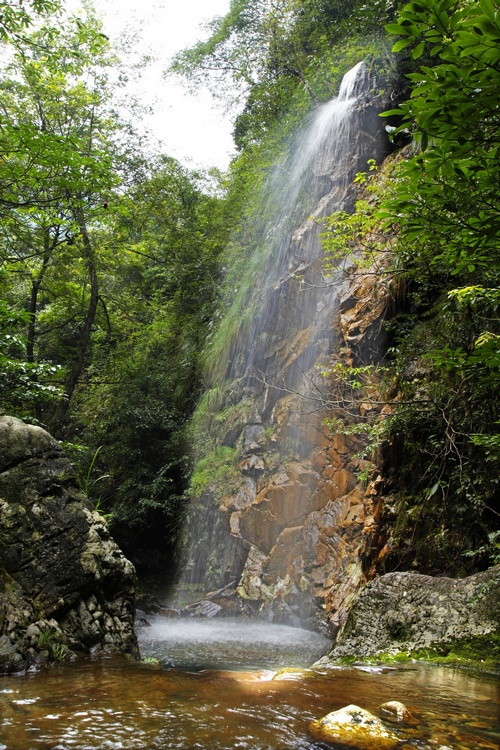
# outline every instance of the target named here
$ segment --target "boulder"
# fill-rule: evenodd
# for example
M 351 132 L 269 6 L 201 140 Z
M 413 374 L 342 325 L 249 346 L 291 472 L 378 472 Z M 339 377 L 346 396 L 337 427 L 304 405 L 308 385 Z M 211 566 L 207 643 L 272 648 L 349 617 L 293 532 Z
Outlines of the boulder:
M 395 572 L 387 574 L 369 583 L 361 592 L 352 606 L 346 624 L 339 634 L 332 650 L 327 657 L 332 660 L 348 657 L 363 658 L 383 654 L 410 653 L 424 649 L 438 649 L 478 637 L 486 637 L 500 631 L 500 564 L 490 569 L 462 579 L 429 576 L 406 572 Z
M 106 650 L 138 656 L 137 642 L 133 627 L 134 607 L 135 570 L 111 538 L 104 518 L 95 511 L 76 483 L 71 467 L 59 443 L 44 430 L 4 415 L 0 420 L 0 672 L 21 671 L 48 658 L 60 658 L 74 651 Z
M 331 713 L 309 725 L 311 732 L 316 739 L 322 742 L 329 742 L 347 747 L 352 747 L 358 750 L 391 750 L 399 743 L 400 738 L 389 729 L 375 716 L 366 710 L 355 705 L 349 705 Z

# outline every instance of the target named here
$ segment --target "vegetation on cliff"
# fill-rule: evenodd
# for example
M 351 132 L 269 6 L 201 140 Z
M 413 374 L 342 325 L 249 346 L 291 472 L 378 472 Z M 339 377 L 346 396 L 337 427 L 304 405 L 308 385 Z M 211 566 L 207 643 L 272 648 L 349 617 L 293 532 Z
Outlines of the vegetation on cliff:
M 332 216 L 324 243 L 334 255 L 355 244 L 366 248 L 362 262 L 366 264 L 386 253 L 380 273 L 391 274 L 401 292 L 396 313 L 387 320 L 393 344 L 388 353 L 385 389 L 393 405 L 391 415 L 377 422 L 371 435 L 382 448 L 393 502 L 387 513 L 395 548 L 387 564 L 412 565 L 425 572 L 460 571 L 499 560 L 499 497 L 498 474 L 500 466 L 499 408 L 500 356 L 498 243 L 499 239 L 498 184 L 497 164 L 499 155 L 497 90 L 500 83 L 500 16 L 490 0 L 478 2 L 431 1 L 406 5 L 388 31 L 402 37 L 393 48 L 409 50 L 420 67 L 411 75 L 412 97 L 387 114 L 402 118 L 393 138 L 410 131 L 416 147 L 386 173 L 361 179 L 370 200 L 360 200 L 356 216 Z

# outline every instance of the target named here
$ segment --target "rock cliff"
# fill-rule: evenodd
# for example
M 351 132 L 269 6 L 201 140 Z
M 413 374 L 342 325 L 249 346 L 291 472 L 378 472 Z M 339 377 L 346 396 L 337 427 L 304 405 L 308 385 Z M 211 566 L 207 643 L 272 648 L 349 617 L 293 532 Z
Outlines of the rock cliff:
M 137 642 L 133 628 L 135 571 L 110 537 L 105 521 L 90 505 L 75 483 L 70 466 L 58 442 L 41 428 L 26 424 L 12 417 L 3 416 L 0 422 L 0 671 L 21 671 L 54 658 L 61 658 L 75 651 L 87 651 L 98 648 L 138 656 Z
M 286 622 L 337 630 L 345 620 L 350 602 L 366 581 L 371 550 L 380 542 L 378 481 L 373 464 L 358 457 L 365 444 L 358 436 L 337 433 L 325 424 L 326 418 L 345 417 L 343 395 L 336 402 L 324 375 L 335 362 L 374 362 L 384 350 L 383 323 L 387 289 L 368 273 L 352 278 L 337 270 L 326 281 L 318 235 L 318 219 L 334 210 L 352 210 L 355 196 L 349 184 L 358 170 L 366 169 L 367 159 L 382 160 L 388 146 L 378 114 L 385 103 L 364 97 L 355 108 L 342 153 L 318 160 L 313 168 L 319 197 L 310 217 L 295 227 L 281 249 L 281 273 L 266 284 L 261 273 L 263 287 L 252 301 L 253 317 L 247 331 L 227 354 L 228 363 L 216 411 L 210 413 L 203 443 L 228 451 L 229 463 L 218 482 L 213 482 L 195 502 L 190 566 L 195 575 L 190 579 L 214 588 L 234 582 L 237 594 L 248 611 Z M 342 181 L 336 172 L 339 158 L 342 163 Z M 367 405 L 357 404 L 354 408 L 358 416 Z

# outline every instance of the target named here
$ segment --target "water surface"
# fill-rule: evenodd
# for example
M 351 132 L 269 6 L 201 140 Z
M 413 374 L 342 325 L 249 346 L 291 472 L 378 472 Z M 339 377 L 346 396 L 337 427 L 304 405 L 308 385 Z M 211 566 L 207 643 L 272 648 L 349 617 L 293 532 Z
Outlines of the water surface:
M 182 668 L 157 668 L 115 657 L 89 657 L 23 676 L 0 677 L 0 748 L 10 750 L 229 750 L 235 748 L 250 750 L 320 750 L 308 731 L 311 721 L 352 702 L 380 715 L 380 705 L 387 700 L 401 700 L 420 714 L 419 725 L 400 730 L 402 750 L 450 747 L 454 750 L 498 749 L 500 741 L 500 680 L 492 676 L 476 676 L 447 668 L 421 665 L 371 672 L 354 669 L 304 670 L 276 675 L 275 667 L 285 655 L 297 663 L 304 658 L 302 639 L 313 643 L 317 636 L 306 631 L 295 633 L 300 653 L 294 658 L 289 651 L 279 656 L 278 631 L 261 622 L 261 629 L 272 628 L 269 637 L 252 627 L 247 631 L 251 666 L 244 669 L 240 634 L 239 645 L 231 624 L 228 630 L 226 658 L 229 665 L 238 662 L 238 669 L 214 669 L 195 671 L 189 665 Z M 161 634 L 160 623 L 155 623 L 156 630 L 141 638 L 144 655 L 161 654 L 160 642 L 152 633 Z M 208 627 L 205 634 L 222 665 L 224 637 L 218 640 Z M 187 637 L 190 624 L 185 623 L 185 652 L 195 654 L 198 644 Z M 182 661 L 179 644 L 175 645 L 171 632 L 164 641 L 180 651 L 175 659 Z M 260 654 L 250 639 L 261 640 Z M 295 635 L 284 627 L 280 635 Z
M 167 619 L 163 617 L 146 615 L 151 627 L 139 628 L 139 641 L 142 654 L 159 660 L 163 667 L 173 667 L 198 671 L 202 669 L 247 670 L 266 668 L 278 669 L 284 666 L 297 667 L 309 666 L 327 652 L 331 644 L 329 640 L 315 632 L 260 621 L 228 618 L 203 620 L 199 619 Z

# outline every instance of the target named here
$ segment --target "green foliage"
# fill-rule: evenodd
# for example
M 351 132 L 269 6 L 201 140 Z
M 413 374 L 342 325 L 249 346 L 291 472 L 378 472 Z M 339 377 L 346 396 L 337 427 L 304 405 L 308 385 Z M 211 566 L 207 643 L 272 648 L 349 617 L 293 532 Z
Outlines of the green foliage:
M 0 0 L 0 42 L 14 41 L 19 42 L 24 40 L 23 37 L 24 32 L 32 26 L 35 18 L 40 15 L 54 14 L 60 8 L 61 4 L 60 0 L 30 0 L 25 4 L 20 0 Z
M 170 70 L 184 77 L 195 87 L 201 83 L 208 84 L 215 95 L 231 101 L 244 99 L 244 106 L 236 121 L 234 133 L 237 146 L 243 149 L 258 144 L 271 133 L 278 122 L 285 129 L 288 116 L 304 115 L 312 104 L 330 98 L 338 88 L 343 74 L 362 58 L 387 72 L 391 66 L 383 28 L 384 24 L 393 19 L 397 3 L 384 0 L 351 0 L 347 2 L 338 0 L 279 0 L 273 3 L 266 0 L 232 0 L 229 12 L 223 17 L 214 19 L 209 25 L 209 39 L 181 52 L 175 57 Z M 389 73 L 394 79 L 394 69 Z
M 222 498 L 225 493 L 230 494 L 236 483 L 241 477 L 236 465 L 237 451 L 227 446 L 220 446 L 207 454 L 195 464 L 194 470 L 190 484 L 190 493 L 197 499 L 205 492 L 209 490 L 216 502 Z
M 111 62 L 108 44 L 97 21 L 90 17 L 85 20 L 68 18 L 55 26 L 48 24 L 29 34 L 8 58 L 0 83 L 4 119 L 0 133 L 0 265 L 11 281 L 6 290 L 8 303 L 16 311 L 26 310 L 23 350 L 17 352 L 20 363 L 24 358 L 35 375 L 42 364 L 50 363 L 53 376 L 59 376 L 58 386 L 64 385 L 66 397 L 59 401 L 57 408 L 47 408 L 47 398 L 33 399 L 33 415 L 58 431 L 76 387 L 88 362 L 92 328 L 99 303 L 98 234 L 97 223 L 105 223 L 106 213 L 103 207 L 110 193 L 121 180 L 117 172 L 114 138 L 118 123 L 110 118 L 109 102 L 110 92 L 105 70 Z
M 24 355 L 26 340 L 24 334 L 24 328 L 28 320 L 28 314 L 23 310 L 14 310 L 8 306 L 6 302 L 0 299 L 0 408 L 2 412 L 22 417 L 27 416 L 32 412 L 34 404 L 57 402 L 62 395 L 62 390 L 58 384 L 61 370 L 60 366 L 42 362 L 36 363 L 27 361 Z
M 93 476 L 96 463 L 101 447 L 98 447 L 93 454 L 87 469 L 78 478 L 78 484 L 81 491 L 89 500 L 92 499 L 94 503 L 94 509 L 108 518 L 110 518 L 112 514 L 103 514 L 101 506 L 101 497 L 94 497 L 95 486 L 100 482 L 109 478 L 110 474 L 101 474 L 97 477 Z
M 212 313 L 218 294 L 218 260 L 227 232 L 220 199 L 202 191 L 202 175 L 189 172 L 172 159 L 163 156 L 150 166 L 149 178 L 131 187 L 117 204 L 108 240 L 110 250 L 103 259 L 100 289 L 107 315 L 99 315 L 92 339 L 92 359 L 86 382 L 78 387 L 70 416 L 75 427 L 89 446 L 100 446 L 97 464 L 100 473 L 107 475 L 98 486 L 103 507 L 112 512 L 111 530 L 128 554 L 140 564 L 137 551 L 148 547 L 160 550 L 165 562 L 177 539 L 185 502 L 184 493 L 190 466 L 189 446 L 185 428 L 198 398 L 201 382 L 200 350 L 210 329 Z
M 65 644 L 61 642 L 60 638 L 57 634 L 50 630 L 45 630 L 40 633 L 38 640 L 38 648 L 42 650 L 47 650 L 51 658 L 56 661 L 61 661 L 67 656 L 69 649 Z
M 0 312 L 1 408 L 47 425 L 55 435 L 83 448 L 71 451 L 82 488 L 99 510 L 105 508 L 117 537 L 131 555 L 141 546 L 166 550 L 175 540 L 182 512 L 189 459 L 184 429 L 200 390 L 200 350 L 207 335 L 218 291 L 219 275 L 218 257 L 230 226 L 224 213 L 215 174 L 191 173 L 167 156 L 145 157 L 131 127 L 121 122 L 114 111 L 110 71 L 115 61 L 98 21 L 90 15 L 74 19 L 61 15 L 31 28 L 27 14 L 20 20 L 0 80 L 3 119 L 0 134 L 0 259 L 3 300 Z M 57 4 L 34 0 L 33 10 L 51 10 Z
M 500 531 L 498 530 L 489 533 L 487 543 L 481 546 L 476 550 L 471 550 L 464 554 L 467 557 L 484 559 L 487 555 L 492 565 L 500 565 Z
M 400 107 L 404 127 L 411 127 L 422 150 L 400 167 L 394 191 L 379 213 L 386 226 L 397 224 L 399 234 L 397 249 L 398 261 L 415 287 L 414 298 L 421 310 L 421 321 L 412 332 L 410 344 L 399 346 L 400 365 L 419 355 L 426 374 L 403 385 L 409 398 L 418 395 L 422 406 L 410 434 L 419 446 L 427 445 L 428 481 L 439 480 L 441 503 L 433 510 L 443 527 L 433 536 L 441 545 L 451 540 L 451 548 L 459 549 L 459 524 L 468 525 L 469 542 L 484 535 L 498 512 L 498 391 L 500 379 L 498 298 L 499 294 L 498 242 L 500 235 L 500 215 L 498 209 L 498 178 L 495 167 L 499 154 L 497 89 L 500 84 L 500 14 L 488 0 L 465 3 L 429 0 L 424 4 L 411 3 L 403 9 L 396 25 L 388 29 L 403 36 L 394 49 L 410 45 L 417 60 L 426 47 L 438 63 L 410 75 L 414 87 L 409 101 Z M 421 492 L 423 515 L 433 504 L 429 491 Z M 483 446 L 489 448 L 487 464 Z

